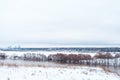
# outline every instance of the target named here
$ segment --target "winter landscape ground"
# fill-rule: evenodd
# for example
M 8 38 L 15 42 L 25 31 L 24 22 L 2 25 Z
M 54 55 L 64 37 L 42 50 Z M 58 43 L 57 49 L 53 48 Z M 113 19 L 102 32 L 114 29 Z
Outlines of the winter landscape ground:
M 59 64 L 47 62 L 20 62 L 19 60 L 15 62 L 10 60 L 6 61 L 1 61 L 0 68 L 0 75 L 2 80 L 120 80 L 120 76 L 117 74 L 112 72 L 105 68 L 101 67 L 93 67 L 83 66 L 79 66 L 64 64 Z
M 31 66 L 22 67 L 18 66 L 20 67 L 13 67 L 3 66 L 5 67 L 0 67 L 0 72 L 1 80 L 120 80 L 120 76 L 117 75 L 117 74 L 106 71 L 105 72 L 102 68 L 88 67 L 72 67 L 74 66 L 70 67 L 29 67 Z
M 6 53 L 6 55 L 8 55 L 7 59 L 1 59 L 0 62 L 0 80 L 120 80 L 119 70 L 118 68 L 118 72 L 117 72 L 113 70 L 109 70 L 108 68 L 104 67 L 96 66 L 98 67 L 82 65 L 66 64 L 59 64 L 54 62 L 50 62 L 32 61 L 26 61 L 12 58 L 17 55 L 18 56 L 23 56 L 23 54 L 28 53 L 41 53 L 46 55 L 47 57 L 50 54 L 55 54 L 58 52 L 27 52 L 11 51 L 1 51 L 1 53 Z M 81 53 L 84 54 L 90 54 L 92 56 L 96 55 L 94 54 L 96 53 Z M 72 53 L 64 52 L 66 54 L 70 54 Z M 73 54 L 77 54 L 79 53 L 75 53 Z M 113 56 L 116 54 L 112 54 Z

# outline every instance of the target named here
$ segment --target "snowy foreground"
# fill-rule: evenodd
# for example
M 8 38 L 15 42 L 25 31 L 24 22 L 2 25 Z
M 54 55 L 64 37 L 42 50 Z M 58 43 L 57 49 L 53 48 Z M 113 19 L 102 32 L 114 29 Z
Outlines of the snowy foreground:
M 120 76 L 117 75 L 117 74 L 104 71 L 102 68 L 88 67 L 73 67 L 75 66 L 67 67 L 30 67 L 26 66 L 22 67 L 24 66 L 18 67 L 13 67 L 1 66 L 0 69 L 0 80 L 120 80 Z

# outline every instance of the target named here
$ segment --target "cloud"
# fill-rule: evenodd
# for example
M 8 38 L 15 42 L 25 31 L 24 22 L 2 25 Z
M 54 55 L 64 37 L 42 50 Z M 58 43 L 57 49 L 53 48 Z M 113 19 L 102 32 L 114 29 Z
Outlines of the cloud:
M 120 31 L 119 33 L 120 27 L 120 22 L 119 24 L 120 18 L 120 11 L 119 0 L 91 0 L 61 0 L 59 1 L 53 0 L 5 0 L 4 1 L 0 1 L 0 29 L 0 41 L 1 43 L 6 42 L 6 43 L 17 42 L 36 42 L 57 43 L 72 44 L 70 43 L 77 44 L 75 43 L 81 44 L 85 43 L 86 45 L 87 43 L 94 44 L 94 43 L 101 44 L 120 44 L 120 37 L 119 39 Z

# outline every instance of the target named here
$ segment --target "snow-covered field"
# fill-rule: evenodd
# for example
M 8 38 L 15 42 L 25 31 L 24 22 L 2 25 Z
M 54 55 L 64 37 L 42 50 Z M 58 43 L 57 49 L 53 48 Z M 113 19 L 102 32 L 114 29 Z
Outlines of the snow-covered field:
M 7 53 L 5 54 L 10 56 L 13 55 L 23 56 L 23 54 L 28 53 L 42 54 L 46 55 L 47 56 L 51 54 L 63 53 L 64 54 L 79 54 L 82 52 L 69 52 L 65 51 L 67 52 L 63 51 L 0 51 L 0 53 Z M 89 55 L 93 56 L 97 53 L 82 53 L 83 54 L 91 54 Z
M 104 71 L 102 68 L 96 67 L 75 66 L 72 65 L 72 66 L 65 64 L 64 65 L 58 64 L 47 62 L 34 62 L 30 61 L 16 60 L 12 60 L 8 59 L 6 60 L 0 60 L 0 80 L 120 80 L 120 76 L 119 76 L 115 73 Z M 62 53 L 67 54 L 80 54 L 77 52 L 48 52 L 42 51 L 44 52 L 27 52 L 11 51 L 0 51 L 1 53 L 5 53 L 10 56 L 14 55 L 23 56 L 23 54 L 28 53 L 44 54 L 44 55 L 48 56 L 50 54 Z M 82 53 L 85 54 L 91 54 L 89 55 L 93 56 L 97 53 Z M 114 53 L 111 54 L 114 55 Z
M 3 66 L 5 67 L 0 67 L 0 80 L 120 80 L 120 78 L 117 74 L 113 73 L 106 72 L 102 69 L 101 68 L 87 67 L 64 67 L 66 68 L 62 67 L 53 67 L 55 68 L 49 67 L 11 67 Z
M 23 56 L 23 54 L 28 53 L 42 54 L 46 55 L 47 56 L 51 54 L 63 53 L 64 54 L 89 54 L 93 57 L 96 53 L 97 55 L 97 52 L 93 52 L 95 53 L 91 52 L 87 53 L 79 52 L 69 52 L 65 51 L 67 52 L 63 51 L 0 51 L 0 53 L 7 53 L 5 54 L 10 56 L 13 55 Z M 110 53 L 114 56 L 115 56 L 115 53 L 113 52 Z M 118 53 L 120 52 L 115 52 Z

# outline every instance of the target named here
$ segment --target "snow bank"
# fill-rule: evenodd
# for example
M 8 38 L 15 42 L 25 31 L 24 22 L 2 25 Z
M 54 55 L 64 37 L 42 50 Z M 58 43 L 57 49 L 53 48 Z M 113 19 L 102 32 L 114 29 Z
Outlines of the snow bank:
M 0 80 L 120 80 L 120 77 L 117 75 L 113 73 L 110 73 L 106 72 L 100 68 L 88 67 L 72 67 L 62 68 L 58 67 L 54 68 L 50 67 L 0 67 Z

